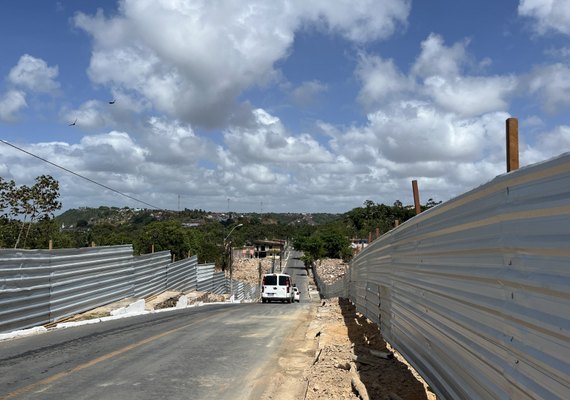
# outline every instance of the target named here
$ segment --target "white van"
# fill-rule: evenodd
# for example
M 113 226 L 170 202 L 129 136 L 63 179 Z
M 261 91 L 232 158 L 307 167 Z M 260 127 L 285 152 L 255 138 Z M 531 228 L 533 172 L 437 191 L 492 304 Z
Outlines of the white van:
M 261 297 L 263 303 L 274 301 L 284 301 L 288 303 L 292 303 L 294 294 L 292 288 L 291 277 L 287 274 L 281 274 L 275 273 L 273 274 L 267 274 L 263 275 L 261 289 Z

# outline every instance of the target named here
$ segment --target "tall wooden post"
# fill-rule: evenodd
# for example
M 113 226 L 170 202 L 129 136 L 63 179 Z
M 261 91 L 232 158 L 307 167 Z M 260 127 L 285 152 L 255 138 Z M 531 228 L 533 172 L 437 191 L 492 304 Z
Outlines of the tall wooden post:
M 49 241 L 49 250 L 53 250 L 53 241 L 51 238 Z
M 376 229 L 376 237 L 375 237 L 376 239 L 379 238 L 380 234 L 380 231 L 378 226 Z
M 417 215 L 421 213 L 421 208 L 419 194 L 418 185 L 417 180 L 413 180 L 412 183 L 413 194 L 416 214 Z
M 515 170 L 519 168 L 518 128 L 518 118 L 508 118 L 506 121 L 506 154 L 507 172 Z
M 372 241 L 372 234 L 373 233 L 369 232 L 368 239 L 368 243 L 369 245 Z

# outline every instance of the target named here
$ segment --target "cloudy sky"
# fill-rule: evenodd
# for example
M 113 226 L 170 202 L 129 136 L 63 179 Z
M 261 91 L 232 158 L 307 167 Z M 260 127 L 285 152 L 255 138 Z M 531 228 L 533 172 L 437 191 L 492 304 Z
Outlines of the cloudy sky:
M 344 212 L 361 205 L 366 199 L 391 204 L 396 200 L 412 204 L 411 181 L 417 178 L 423 202 L 428 198 L 446 201 L 505 172 L 505 118 L 519 117 L 521 166 L 542 161 L 570 150 L 570 0 L 335 0 L 243 0 L 110 0 L 93 2 L 33 0 L 9 0 L 1 3 L 0 23 L 0 139 L 131 197 L 124 197 L 57 168 L 4 143 L 0 143 L 0 177 L 29 185 L 37 175 L 50 174 L 60 181 L 64 209 L 86 206 L 146 207 L 135 199 L 163 209 L 198 208 L 215 211 L 270 212 Z

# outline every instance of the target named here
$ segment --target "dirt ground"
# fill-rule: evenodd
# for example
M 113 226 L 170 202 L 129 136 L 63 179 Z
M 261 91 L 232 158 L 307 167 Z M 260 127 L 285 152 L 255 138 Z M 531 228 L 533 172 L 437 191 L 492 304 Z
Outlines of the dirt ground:
M 314 361 L 305 372 L 305 378 L 308 382 L 305 400 L 327 399 L 435 400 L 436 396 L 429 389 L 426 383 L 416 378 L 413 370 L 400 355 L 395 353 L 383 339 L 378 327 L 372 322 L 356 311 L 355 307 L 346 299 L 335 298 L 322 301 L 317 310 L 316 315 L 306 336 L 313 336 L 316 343 L 316 349 Z

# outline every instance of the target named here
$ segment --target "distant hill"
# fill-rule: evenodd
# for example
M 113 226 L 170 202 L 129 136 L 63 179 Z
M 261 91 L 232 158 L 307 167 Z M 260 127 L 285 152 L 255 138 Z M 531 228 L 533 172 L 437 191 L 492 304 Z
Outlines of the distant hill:
M 110 223 L 114 225 L 126 223 L 130 221 L 137 211 L 135 209 L 102 206 L 98 208 L 90 208 L 84 207 L 77 209 L 69 209 L 54 219 L 67 227 L 74 227 L 78 225 L 94 225 L 104 223 Z
M 68 228 L 92 226 L 102 224 L 120 225 L 129 224 L 141 226 L 157 220 L 178 220 L 182 223 L 190 222 L 200 219 L 223 221 L 229 217 L 233 219 L 237 217 L 259 219 L 262 224 L 307 225 L 322 225 L 342 218 L 342 214 L 314 213 L 266 213 L 262 214 L 252 213 L 235 213 L 229 216 L 224 213 L 209 212 L 202 210 L 188 210 L 178 211 L 139 209 L 100 206 L 96 208 L 83 207 L 78 209 L 69 209 L 54 219 Z

